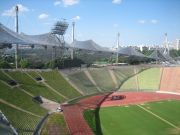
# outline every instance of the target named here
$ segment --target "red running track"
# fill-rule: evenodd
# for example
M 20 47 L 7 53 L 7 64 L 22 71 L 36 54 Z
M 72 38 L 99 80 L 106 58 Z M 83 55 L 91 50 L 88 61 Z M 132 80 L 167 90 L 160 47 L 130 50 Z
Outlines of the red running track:
M 149 92 L 117 92 L 115 93 L 114 93 L 110 95 L 109 96 L 101 105 L 101 107 L 112 106 L 128 105 L 131 104 L 138 104 L 148 102 L 164 100 L 168 100 L 173 99 L 180 100 L 180 95 L 168 94 L 161 93 Z M 110 100 L 112 96 L 113 95 L 124 95 L 125 97 L 125 99 L 121 100 L 113 100 L 115 101 Z
M 154 101 L 167 100 L 173 99 L 180 100 L 180 95 L 166 94 L 151 92 L 117 92 L 113 93 L 109 93 L 88 97 L 79 101 L 79 102 L 73 105 L 65 105 L 61 106 L 63 107 L 65 119 L 68 125 L 71 135 L 93 135 L 93 133 L 92 131 L 86 122 L 83 116 L 83 111 L 86 109 L 94 109 L 100 106 L 102 107 L 113 106 L 125 105 L 134 104 L 139 104 L 141 103 Z M 112 101 L 111 98 L 114 95 L 121 95 L 125 96 L 125 98 L 121 100 L 116 100 Z
M 107 93 L 105 94 L 97 95 L 86 98 L 81 100 L 75 104 L 73 105 L 64 105 L 62 106 L 65 119 L 69 128 L 70 132 L 71 135 L 93 135 L 93 131 L 90 128 L 83 116 L 83 111 L 86 109 L 94 109 L 98 107 L 104 99 L 104 98 L 110 94 L 111 93 Z

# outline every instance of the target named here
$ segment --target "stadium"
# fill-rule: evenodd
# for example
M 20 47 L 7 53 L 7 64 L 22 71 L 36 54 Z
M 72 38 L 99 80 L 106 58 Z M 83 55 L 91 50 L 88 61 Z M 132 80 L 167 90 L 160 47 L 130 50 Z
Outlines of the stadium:
M 130 46 L 126 47 L 120 47 L 119 36 L 119 32 L 117 35 L 117 48 L 114 50 L 98 45 L 95 41 L 91 40 L 79 41 L 74 38 L 75 22 L 72 23 L 72 43 L 66 42 L 64 36 L 70 24 L 64 19 L 56 22 L 53 26 L 50 32 L 38 35 L 30 35 L 23 33 L 18 33 L 18 5 L 15 9 L 16 17 L 16 32 L 1 23 L 0 24 L 0 119 L 0 134 L 5 135 L 180 135 L 180 60 L 178 55 L 179 51 L 170 49 L 166 32 L 162 47 L 153 47 L 149 49 L 146 47 L 142 50 L 137 47 Z

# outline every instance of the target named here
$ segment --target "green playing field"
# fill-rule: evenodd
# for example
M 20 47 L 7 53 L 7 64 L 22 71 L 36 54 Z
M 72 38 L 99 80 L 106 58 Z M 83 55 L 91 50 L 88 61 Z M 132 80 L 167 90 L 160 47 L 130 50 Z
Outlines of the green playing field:
M 102 133 L 104 135 L 180 135 L 180 101 L 177 101 L 173 100 L 171 101 L 167 101 L 153 102 L 144 104 L 136 105 L 125 106 L 113 107 L 109 107 L 101 108 L 99 113 L 100 117 L 100 122 Z

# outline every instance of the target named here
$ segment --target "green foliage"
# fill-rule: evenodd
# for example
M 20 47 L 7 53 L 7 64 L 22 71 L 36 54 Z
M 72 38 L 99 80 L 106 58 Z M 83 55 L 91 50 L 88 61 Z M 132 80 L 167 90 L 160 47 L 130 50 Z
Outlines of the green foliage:
M 72 61 L 72 59 L 68 57 L 69 58 L 58 58 L 52 61 L 50 61 L 45 65 L 49 68 L 54 68 L 52 69 L 57 68 L 62 69 L 65 68 L 78 67 L 82 66 L 80 65 L 85 63 L 81 60 L 76 58 L 75 57 Z
M 29 63 L 27 59 L 21 59 L 19 65 L 20 63 L 20 67 L 23 68 L 28 68 L 29 67 Z
M 0 59 L 0 68 L 7 68 L 8 69 L 13 67 L 5 60 L 3 59 Z
M 174 49 L 170 50 L 170 56 L 173 57 L 179 57 L 180 55 L 180 50 L 177 50 Z

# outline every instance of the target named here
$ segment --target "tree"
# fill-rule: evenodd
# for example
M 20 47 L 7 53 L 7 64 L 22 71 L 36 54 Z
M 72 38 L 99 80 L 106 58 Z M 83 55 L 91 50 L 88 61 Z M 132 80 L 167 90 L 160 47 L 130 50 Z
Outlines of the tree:
M 27 59 L 22 59 L 21 58 L 20 63 L 21 68 L 28 68 L 29 67 L 29 63 Z

